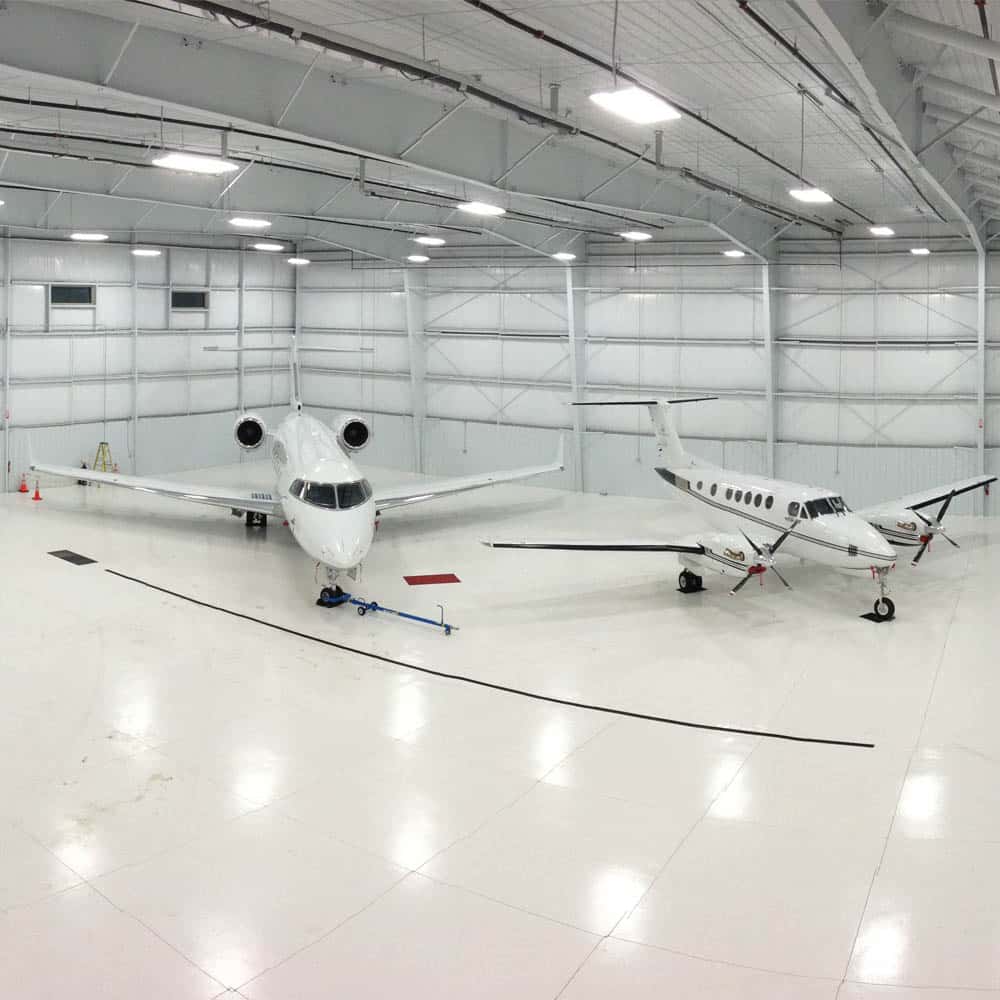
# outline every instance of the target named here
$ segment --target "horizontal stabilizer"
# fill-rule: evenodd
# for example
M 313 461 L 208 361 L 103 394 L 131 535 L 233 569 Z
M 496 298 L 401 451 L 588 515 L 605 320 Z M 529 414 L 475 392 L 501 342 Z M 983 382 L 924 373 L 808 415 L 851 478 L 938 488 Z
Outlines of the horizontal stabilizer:
M 708 396 L 710 397 L 702 397 L 678 399 L 647 399 L 620 401 L 572 401 L 570 405 L 577 406 L 650 406 L 663 403 L 671 405 L 696 402 L 717 400 L 718 397 Z
M 288 345 L 279 345 L 275 346 L 248 346 L 236 347 L 204 346 L 203 350 L 207 352 L 230 353 L 270 352 L 291 350 Z M 374 353 L 374 348 L 368 348 L 362 347 L 352 348 L 298 346 L 299 353 L 306 351 L 312 352 L 352 354 L 365 353 Z

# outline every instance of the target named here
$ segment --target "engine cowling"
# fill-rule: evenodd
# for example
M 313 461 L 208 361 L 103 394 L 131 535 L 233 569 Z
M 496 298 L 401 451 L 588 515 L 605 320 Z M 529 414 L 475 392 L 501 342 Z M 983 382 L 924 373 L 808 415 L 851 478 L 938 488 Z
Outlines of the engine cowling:
M 234 437 L 240 448 L 247 451 L 256 449 L 263 443 L 267 433 L 265 424 L 262 418 L 254 414 L 243 414 L 237 420 L 234 426 Z
M 338 423 L 336 429 L 337 439 L 344 449 L 351 452 L 360 450 L 368 444 L 370 439 L 370 430 L 366 422 L 360 417 L 356 415 L 345 415 Z

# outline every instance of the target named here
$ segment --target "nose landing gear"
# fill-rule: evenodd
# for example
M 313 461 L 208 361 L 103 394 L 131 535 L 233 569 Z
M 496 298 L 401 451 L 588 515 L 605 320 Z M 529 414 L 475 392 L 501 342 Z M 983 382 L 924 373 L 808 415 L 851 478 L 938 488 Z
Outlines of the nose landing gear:
M 704 589 L 702 577 L 697 575 L 686 569 L 680 573 L 678 580 L 678 589 L 683 593 L 688 594 L 698 592 Z
M 895 604 L 887 595 L 887 583 L 888 575 L 893 567 L 888 566 L 872 567 L 873 577 L 877 579 L 881 595 L 875 601 L 873 607 L 873 616 L 876 621 L 880 622 L 893 619 L 895 615 Z

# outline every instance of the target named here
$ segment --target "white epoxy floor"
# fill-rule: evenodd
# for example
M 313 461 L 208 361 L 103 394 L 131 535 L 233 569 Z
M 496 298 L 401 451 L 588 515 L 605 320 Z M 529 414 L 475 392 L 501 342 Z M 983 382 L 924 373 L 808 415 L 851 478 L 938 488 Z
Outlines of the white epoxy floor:
M 314 607 L 313 568 L 278 522 L 256 532 L 222 512 L 106 489 L 50 488 L 39 505 L 17 495 L 0 498 L 0 997 L 28 998 L 323 1000 L 327 998 L 755 998 L 759 1000 L 967 1000 L 1000 996 L 1000 681 L 992 555 L 1000 541 L 1000 521 L 953 517 L 950 527 L 963 549 L 935 546 L 918 570 L 901 567 L 892 586 L 899 619 L 881 626 L 858 619 L 874 600 L 873 586 L 792 563 L 785 572 L 794 589 L 748 587 L 735 599 L 717 576 L 703 595 L 680 596 L 673 557 L 494 551 L 475 544 L 480 537 L 670 537 L 699 525 L 673 502 L 576 496 L 528 487 L 503 487 L 385 516 L 360 594 L 390 606 L 435 616 L 438 601 L 461 630 L 451 635 L 396 619 Z M 227 616 L 108 574 L 106 569 L 323 638 L 423 666 L 561 698 L 702 723 L 876 744 L 870 749 L 811 744 L 673 726 L 540 701 L 422 674 Z M 457 572 L 462 584 L 410 589 L 402 574 Z M 267 466 L 244 466 L 185 478 L 267 480 Z M 65 547 L 98 560 L 79 568 L 45 554 Z

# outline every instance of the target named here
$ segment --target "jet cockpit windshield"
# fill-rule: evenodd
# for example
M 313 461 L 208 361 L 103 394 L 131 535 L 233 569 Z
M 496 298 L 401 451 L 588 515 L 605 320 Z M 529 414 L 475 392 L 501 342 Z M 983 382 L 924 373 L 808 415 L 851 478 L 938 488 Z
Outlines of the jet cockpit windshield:
M 308 504 L 328 509 L 345 510 L 360 506 L 373 495 L 372 488 L 367 480 L 336 484 L 326 483 L 317 483 L 295 479 L 289 488 L 290 494 Z

